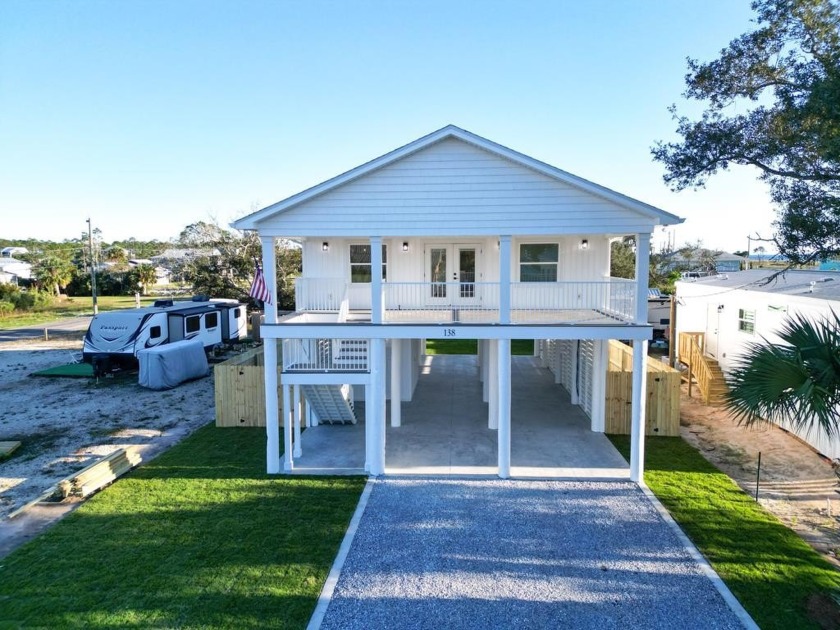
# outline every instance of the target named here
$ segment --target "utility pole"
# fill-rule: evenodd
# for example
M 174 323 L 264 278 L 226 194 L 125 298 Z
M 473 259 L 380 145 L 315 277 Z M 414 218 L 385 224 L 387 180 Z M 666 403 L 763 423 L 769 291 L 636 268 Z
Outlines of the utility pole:
M 750 262 L 751 242 L 751 238 L 748 234 L 748 247 L 746 261 L 745 265 L 745 269 L 748 270 L 750 269 Z
M 91 269 L 91 286 L 92 292 L 93 314 L 98 315 L 97 293 L 96 288 L 96 275 L 95 260 L 92 237 L 91 219 L 87 218 L 88 228 L 89 246 Z

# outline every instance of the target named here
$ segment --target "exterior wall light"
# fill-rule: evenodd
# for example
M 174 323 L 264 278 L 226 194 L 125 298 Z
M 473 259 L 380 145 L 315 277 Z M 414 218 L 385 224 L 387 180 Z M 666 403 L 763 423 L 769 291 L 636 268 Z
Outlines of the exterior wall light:
M 579 248 L 582 250 L 588 250 L 589 246 L 589 242 L 588 239 L 582 239 L 580 243 Z
M 403 252 L 407 252 L 409 249 L 409 243 L 407 242 L 403 242 L 402 245 L 402 250 Z
M 322 244 L 322 251 L 324 252 L 328 252 L 329 250 L 329 242 L 325 241 Z

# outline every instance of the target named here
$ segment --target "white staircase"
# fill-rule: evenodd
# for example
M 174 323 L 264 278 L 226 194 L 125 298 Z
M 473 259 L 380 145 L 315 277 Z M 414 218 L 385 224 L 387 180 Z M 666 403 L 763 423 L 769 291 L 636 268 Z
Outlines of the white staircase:
M 347 385 L 319 385 L 301 385 L 302 392 L 318 419 L 319 423 L 336 424 L 356 424 L 357 420 L 354 411 L 352 399 L 352 388 Z

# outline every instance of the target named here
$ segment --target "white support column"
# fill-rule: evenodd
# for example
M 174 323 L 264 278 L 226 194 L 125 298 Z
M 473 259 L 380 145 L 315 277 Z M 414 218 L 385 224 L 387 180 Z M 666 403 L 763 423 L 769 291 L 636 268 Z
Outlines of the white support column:
M 498 429 L 499 423 L 499 404 L 498 355 L 498 340 L 488 340 L 489 353 L 488 354 L 488 376 L 489 388 L 488 395 L 489 399 L 488 428 L 492 430 Z
M 302 422 L 301 411 L 301 393 L 299 385 L 293 385 L 293 412 L 292 416 L 294 421 L 294 457 L 302 457 L 301 434 L 301 426 Z
M 401 404 L 402 398 L 401 394 L 402 376 L 401 372 L 402 360 L 402 351 L 403 339 L 391 339 L 391 401 L 391 427 L 401 427 Z
M 499 241 L 499 264 L 500 300 L 499 304 L 500 324 L 510 324 L 511 292 L 511 236 L 507 236 L 500 236 Z
M 371 468 L 371 462 L 373 438 L 373 433 L 375 426 L 375 406 L 373 403 L 373 392 L 374 388 L 372 384 L 365 384 L 365 459 L 364 468 L 365 472 L 370 472 Z
M 378 236 L 373 236 L 370 238 L 371 254 L 371 322 L 374 324 L 382 324 L 382 238 Z
M 266 466 L 268 474 L 276 474 L 281 471 L 280 460 L 280 411 L 278 407 L 278 371 L 277 340 L 265 340 L 264 349 L 264 373 L 266 421 Z M 271 304 L 265 304 L 265 323 L 276 323 L 277 319 L 275 240 L 273 237 L 261 237 L 262 253 L 262 263 L 266 284 L 273 297 Z
M 579 356 L 579 340 L 574 340 L 571 345 L 572 358 L 571 361 L 571 370 L 570 379 L 571 383 L 570 394 L 570 400 L 571 404 L 580 405 L 578 386 Z
M 638 483 L 643 483 L 645 442 L 646 396 L 647 387 L 646 386 L 647 374 L 646 365 L 648 341 L 633 341 L 633 363 L 632 386 L 631 419 L 631 456 L 630 460 L 631 480 Z
M 479 381 L 483 383 L 485 379 L 485 368 L 484 363 L 485 353 L 484 344 L 485 340 L 479 339 L 477 342 L 477 358 L 479 370 Z
M 480 358 L 481 363 L 480 365 L 482 384 L 482 398 L 483 402 L 489 402 L 490 398 L 490 390 L 491 386 L 490 379 L 490 371 L 489 367 L 490 361 L 490 340 L 479 340 L 479 345 L 482 350 Z
M 562 360 L 561 345 L 559 340 L 553 340 L 554 348 L 554 365 L 553 367 L 555 379 L 555 384 L 561 384 L 561 370 Z
M 497 341 L 498 351 L 498 409 L 499 413 L 497 441 L 498 445 L 498 477 L 505 479 L 510 477 L 511 440 L 511 339 L 501 339 Z
M 593 394 L 591 424 L 591 431 L 602 433 L 605 431 L 605 414 L 606 376 L 608 356 L 606 352 L 607 348 L 607 342 L 603 340 L 595 340 L 593 368 Z
M 277 340 L 273 339 L 266 339 L 264 343 L 265 393 L 266 419 L 266 457 L 268 474 L 276 474 L 281 472 L 280 453 L 280 411 L 278 407 L 278 399 Z
M 648 233 L 635 234 L 636 244 L 636 256 L 635 267 L 636 289 L 636 312 L 635 323 L 640 324 L 646 324 L 648 319 L 647 302 L 649 283 L 649 268 L 651 235 Z
M 285 457 L 284 468 L 286 472 L 291 472 L 294 467 L 292 431 L 293 433 L 291 408 L 292 406 L 290 392 L 288 386 L 282 384 L 283 402 L 283 422 L 285 441 L 284 455 Z
M 385 427 L 384 406 L 385 394 L 385 339 L 371 339 L 370 343 L 371 351 L 371 374 L 372 386 L 371 399 L 366 399 L 366 407 L 370 407 L 372 411 L 372 428 L 370 432 L 371 439 L 370 448 L 371 452 L 368 458 L 370 465 L 370 475 L 384 475 Z

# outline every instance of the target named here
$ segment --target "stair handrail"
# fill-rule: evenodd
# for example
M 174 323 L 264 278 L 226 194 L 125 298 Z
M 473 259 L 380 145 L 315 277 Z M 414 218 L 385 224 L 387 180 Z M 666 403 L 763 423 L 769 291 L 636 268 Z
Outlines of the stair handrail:
M 695 377 L 705 404 L 709 402 L 713 377 L 709 363 L 704 351 L 704 333 L 696 333 L 680 332 L 679 337 L 679 349 L 680 361 L 688 365 L 688 394 L 690 398 L 693 381 L 692 377 Z

